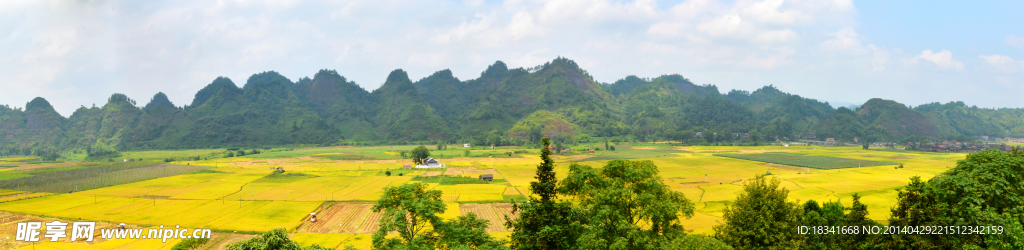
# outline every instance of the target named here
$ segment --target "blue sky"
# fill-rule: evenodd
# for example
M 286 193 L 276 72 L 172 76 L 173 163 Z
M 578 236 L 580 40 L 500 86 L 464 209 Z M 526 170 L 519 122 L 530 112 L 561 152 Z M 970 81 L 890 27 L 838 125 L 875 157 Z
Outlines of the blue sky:
M 1024 19 L 1017 13 L 1024 8 L 1024 2 L 852 1 L 765 0 L 745 1 L 689 0 L 685 1 L 533 0 L 484 1 L 479 0 L 365 1 L 240 0 L 186 1 L 67 2 L 0 1 L 0 103 L 20 108 L 37 95 L 48 99 L 63 116 L 81 106 L 102 105 L 112 93 L 123 93 L 143 104 L 161 90 L 178 106 L 190 103 L 195 93 L 218 76 L 226 76 L 241 86 L 251 74 L 273 69 L 292 79 L 313 75 L 320 69 L 333 69 L 368 90 L 377 89 L 392 69 L 407 69 L 414 81 L 442 69 L 451 69 L 462 81 L 474 78 L 498 59 L 514 67 L 531 67 L 561 56 L 574 60 L 601 82 L 613 82 L 628 75 L 647 77 L 678 73 L 699 84 L 715 84 L 723 91 L 735 89 L 751 91 L 770 84 L 784 91 L 833 103 L 859 103 L 878 97 L 912 105 L 933 102 L 961 101 L 981 107 L 1024 107 L 1019 100 L 1024 87 Z

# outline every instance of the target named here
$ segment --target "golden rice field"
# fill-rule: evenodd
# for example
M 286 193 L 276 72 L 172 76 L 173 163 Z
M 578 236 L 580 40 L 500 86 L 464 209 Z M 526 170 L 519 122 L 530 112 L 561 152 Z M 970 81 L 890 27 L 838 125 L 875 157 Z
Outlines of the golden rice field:
M 34 193 L 17 190 L 0 190 L 0 211 L 31 215 L 124 223 L 141 226 L 156 225 L 178 225 L 191 228 L 212 228 L 225 231 L 265 231 L 275 228 L 287 228 L 295 240 L 307 245 L 315 243 L 327 247 L 342 247 L 349 244 L 368 249 L 378 216 L 368 210 L 384 188 L 413 182 L 416 175 L 475 177 L 490 172 L 498 182 L 489 184 L 467 184 L 447 185 L 428 183 L 429 188 L 441 191 L 448 208 L 442 217 L 449 219 L 472 212 L 492 222 L 488 230 L 497 237 L 508 236 L 499 219 L 511 212 L 504 196 L 530 195 L 529 187 L 539 162 L 538 155 L 521 155 L 517 158 L 463 158 L 441 159 L 451 170 L 398 170 L 410 160 L 394 159 L 388 147 L 363 148 L 316 148 L 234 158 L 224 158 L 174 163 L 213 166 L 209 170 L 65 194 Z M 645 145 L 630 147 L 620 147 L 619 151 L 588 161 L 589 155 L 555 156 L 557 177 L 564 178 L 571 163 L 600 167 L 616 157 L 652 160 L 659 168 L 661 178 L 673 189 L 680 191 L 696 204 L 696 215 L 682 222 L 687 229 L 697 233 L 712 233 L 712 226 L 719 223 L 723 211 L 742 189 L 742 181 L 768 172 L 789 190 L 789 200 L 802 202 L 811 199 L 821 202 L 838 200 L 848 206 L 853 193 L 861 194 L 872 219 L 885 220 L 896 199 L 896 189 L 905 185 L 912 176 L 930 178 L 954 165 L 965 154 L 947 153 L 927 153 L 898 150 L 863 150 L 858 147 L 771 146 L 751 147 L 670 147 L 662 145 Z M 886 162 L 903 163 L 904 169 L 885 166 L 824 170 L 809 169 L 715 156 L 720 153 L 741 154 L 780 152 Z M 74 243 L 51 243 L 37 244 L 38 249 L 53 248 L 169 248 L 170 244 L 141 240 L 112 240 L 87 246 Z M 372 152 L 373 160 L 332 160 L 313 155 L 331 155 L 333 151 L 356 152 Z M 216 246 L 246 239 L 252 234 L 230 233 L 215 233 Z M 318 224 L 310 223 L 307 216 L 312 212 L 320 212 Z M 148 157 L 160 157 L 158 150 L 132 154 Z M 447 150 L 443 154 L 461 156 L 461 150 Z M 271 174 L 276 167 L 284 168 L 285 174 Z M 385 170 L 395 171 L 390 177 L 383 174 Z

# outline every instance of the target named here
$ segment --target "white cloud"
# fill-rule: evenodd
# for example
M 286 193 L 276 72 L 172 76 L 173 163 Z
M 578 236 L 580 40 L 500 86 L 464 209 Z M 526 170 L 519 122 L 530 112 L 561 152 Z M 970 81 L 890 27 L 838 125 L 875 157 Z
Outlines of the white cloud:
M 1008 35 L 1010 36 L 1007 36 L 1007 44 L 1011 44 L 1009 45 L 1012 46 L 1020 48 L 1024 48 L 1024 37 L 1020 37 L 1012 35 Z
M 995 55 L 979 55 L 979 58 L 981 58 L 990 66 L 998 70 L 1006 72 L 1016 72 L 1017 70 L 1024 69 L 1024 61 L 1019 61 L 1015 60 L 1008 56 L 993 54 Z
M 682 35 L 686 31 L 683 29 L 690 27 L 687 23 L 683 22 L 664 22 L 662 23 L 657 23 L 653 25 L 647 30 L 647 34 L 658 37 L 678 37 Z
M 879 48 L 872 44 L 868 46 L 872 51 L 872 56 L 870 60 L 872 67 L 872 71 L 877 72 L 881 72 L 886 70 L 886 65 L 892 55 L 889 51 L 883 48 Z
M 1024 37 L 1020 37 L 1012 35 L 1008 35 L 1005 40 L 1008 45 L 1019 48 L 1024 48 Z
M 829 50 L 847 50 L 860 47 L 860 43 L 858 40 L 858 36 L 857 32 L 852 29 L 853 28 L 845 27 L 834 33 L 830 34 L 833 38 L 822 43 L 823 47 Z
M 940 69 L 953 70 L 962 70 L 964 66 L 963 62 L 957 61 L 952 58 L 952 53 L 947 50 L 943 50 L 937 53 L 933 52 L 933 51 L 929 49 L 922 51 L 922 53 L 912 59 L 915 64 L 919 58 L 933 63 Z
M 543 34 L 545 28 L 539 26 L 535 23 L 532 15 L 528 12 L 517 12 L 513 17 L 508 27 L 509 33 L 511 33 L 514 39 L 522 39 L 530 36 L 539 35 Z
M 741 68 L 764 69 L 773 69 L 787 62 L 787 58 L 795 53 L 795 50 L 791 48 L 781 48 L 767 56 L 761 57 L 754 55 L 748 55 L 741 61 L 737 63 L 737 66 Z
M 805 21 L 810 19 L 809 17 L 805 17 L 802 13 L 792 9 L 780 10 L 784 0 L 766 0 L 761 2 L 756 2 L 739 9 L 739 13 L 740 13 L 754 21 L 772 25 L 791 25 L 796 23 L 799 21 Z

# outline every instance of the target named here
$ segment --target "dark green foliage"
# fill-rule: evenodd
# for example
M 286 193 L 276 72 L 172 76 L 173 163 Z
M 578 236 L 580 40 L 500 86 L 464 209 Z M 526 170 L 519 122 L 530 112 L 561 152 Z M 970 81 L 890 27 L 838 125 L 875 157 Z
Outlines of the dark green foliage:
M 441 200 L 442 192 L 437 190 L 428 190 L 426 184 L 422 183 L 406 184 L 396 187 L 385 187 L 382 196 L 372 208 L 373 212 L 382 212 L 379 229 L 373 236 L 373 249 L 428 249 L 437 240 L 428 229 L 441 223 L 441 219 L 437 214 L 445 211 L 446 207 Z M 390 231 L 399 233 L 399 238 L 385 238 Z
M 373 91 L 372 96 L 374 98 L 375 114 L 374 118 L 381 135 L 387 139 L 398 140 L 434 140 L 442 138 L 448 133 L 447 128 L 442 118 L 436 114 L 434 110 L 420 95 L 408 77 L 407 73 L 402 70 L 394 70 L 389 75 L 384 84 L 379 88 Z
M 682 249 L 721 250 L 729 250 L 733 249 L 731 246 L 713 237 L 699 234 L 689 234 L 682 237 L 679 237 L 665 243 L 660 246 L 661 249 Z
M 923 113 L 934 124 L 938 127 L 939 131 L 944 137 L 953 136 L 967 136 L 986 135 L 996 137 L 1024 137 L 1024 109 L 985 109 L 974 106 L 969 107 L 961 101 L 943 104 L 937 103 L 922 104 L 912 109 Z
M 150 113 L 153 109 L 160 108 L 164 108 L 177 109 L 164 93 L 158 92 L 142 110 Z
M 803 239 L 797 232 L 803 212 L 800 205 L 786 200 L 788 193 L 787 189 L 779 187 L 780 181 L 776 179 L 759 176 L 744 183 L 744 189 L 737 197 L 734 203 L 725 209 L 722 219 L 722 224 L 714 226 L 715 237 L 737 249 L 765 249 L 772 248 L 785 249 L 798 247 Z
M 813 130 L 818 138 L 830 137 L 845 141 L 852 141 L 854 137 L 860 137 L 869 142 L 878 141 L 905 141 L 909 138 L 915 137 L 930 138 L 939 138 L 940 134 L 936 124 L 931 121 L 923 114 L 894 101 L 873 98 L 854 111 L 841 107 L 830 117 L 817 124 Z
M 184 239 L 178 243 L 173 246 L 171 250 L 189 250 L 198 249 L 204 245 L 209 242 L 210 238 L 187 238 L 189 239 Z
M 858 231 L 866 226 L 868 228 L 880 225 L 866 217 L 868 213 L 866 205 L 860 203 L 860 195 L 854 194 L 852 198 L 853 202 L 850 208 L 845 207 L 838 201 L 825 203 L 820 208 L 815 200 L 808 200 L 803 206 L 803 218 L 800 225 L 809 227 L 820 226 L 845 227 L 857 227 Z M 864 233 L 854 234 L 821 234 L 809 233 L 804 236 L 804 241 L 800 247 L 804 249 L 869 249 L 874 247 L 872 242 L 879 236 Z
M 691 217 L 695 211 L 694 204 L 681 193 L 673 190 L 660 179 L 657 167 L 650 161 L 611 160 L 600 171 L 585 165 L 572 164 L 567 177 L 562 181 L 558 191 L 562 194 L 575 197 L 578 202 L 578 212 L 587 218 L 587 223 L 580 228 L 582 232 L 578 241 L 577 249 L 660 249 L 674 240 L 684 237 L 685 233 L 680 223 L 682 219 Z
M 442 192 L 437 190 L 427 190 L 427 185 L 423 183 L 415 184 L 406 184 L 396 187 L 386 187 L 382 196 L 372 208 L 374 212 L 382 212 L 379 229 L 373 236 L 373 249 L 509 249 L 496 241 L 486 231 L 488 221 L 478 218 L 476 214 L 472 213 L 444 222 L 437 214 L 444 212 L 446 207 L 440 199 Z M 387 233 L 396 232 L 400 235 L 396 238 L 386 238 Z
M 410 152 L 414 164 L 423 164 L 423 161 L 430 157 L 430 151 L 424 146 L 420 146 L 415 148 Z
M 539 199 L 530 195 L 528 203 L 513 203 L 513 212 L 519 213 L 519 218 L 513 220 L 506 215 L 505 220 L 506 227 L 512 229 L 513 233 L 509 237 L 511 247 L 517 249 L 574 249 L 577 245 L 577 241 L 581 232 L 579 227 L 587 221 L 581 213 L 574 213 L 571 202 L 555 202 L 557 182 L 554 170 L 554 162 L 550 158 L 550 139 L 542 138 L 543 146 L 541 152 L 541 164 L 537 166 L 536 182 L 531 182 L 531 192 L 541 198 Z
M 772 137 L 776 135 L 787 136 L 803 134 L 812 125 L 825 119 L 835 110 L 827 103 L 782 92 L 773 86 L 769 85 L 761 88 L 751 93 L 744 91 L 734 90 L 729 92 L 726 98 L 749 108 L 760 120 L 770 122 L 787 123 L 790 127 L 786 128 L 773 124 L 766 126 L 761 130 Z
M 489 234 L 485 231 L 489 223 L 487 220 L 478 218 L 474 212 L 469 214 L 460 216 L 453 220 L 443 222 L 437 227 L 436 232 L 439 238 L 436 244 L 436 249 L 508 249 L 508 247 L 500 244 Z
M 627 94 L 635 88 L 642 85 L 649 84 L 650 81 L 638 77 L 634 75 L 631 75 L 619 80 L 612 84 L 604 85 L 608 89 L 611 94 L 617 97 L 622 95 Z
M 232 243 L 225 247 L 230 250 L 319 250 L 334 249 L 332 248 L 326 248 L 315 244 L 305 247 L 300 246 L 297 242 L 293 241 L 289 238 L 286 230 L 282 228 L 277 228 L 248 240 Z
M 554 170 L 554 161 L 550 158 L 551 152 L 549 148 L 551 144 L 548 138 L 542 138 L 541 162 L 537 167 L 535 179 L 538 181 L 530 183 L 530 188 L 532 192 L 540 197 L 540 203 L 552 203 L 557 197 L 556 189 L 557 183 L 557 179 Z
M 1003 226 L 1007 233 L 1002 235 L 989 234 L 929 235 L 892 235 L 882 239 L 880 244 L 883 248 L 902 249 L 944 249 L 968 247 L 1019 249 L 1024 243 L 1020 226 L 1024 216 L 1024 174 L 1024 152 L 1017 151 L 1007 152 L 990 150 L 967 155 L 966 159 L 958 161 L 957 166 L 925 182 L 917 177 L 911 178 L 911 183 L 899 191 L 897 204 L 892 208 L 889 224 L 893 226 Z

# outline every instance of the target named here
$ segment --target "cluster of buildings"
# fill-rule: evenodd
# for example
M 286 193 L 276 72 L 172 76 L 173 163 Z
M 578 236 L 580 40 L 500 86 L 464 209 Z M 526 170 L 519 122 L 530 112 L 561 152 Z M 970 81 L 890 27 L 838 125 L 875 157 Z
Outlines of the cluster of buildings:
M 1002 144 L 976 143 L 968 142 L 946 141 L 940 142 L 915 143 L 909 142 L 905 144 L 905 148 L 915 148 L 921 151 L 934 152 L 975 152 L 993 149 L 1005 151 L 1012 151 L 1013 146 Z
M 991 138 L 988 136 L 978 136 L 976 138 L 982 141 L 990 142 L 1005 143 L 1024 143 L 1024 138 L 1014 138 L 1010 137 L 996 138 Z
M 436 159 L 430 158 L 428 158 L 423 161 L 423 164 L 417 165 L 414 168 L 413 166 L 409 164 L 405 164 L 403 165 L 403 169 L 410 169 L 415 168 L 419 169 L 428 168 L 444 168 L 446 164 L 442 163 L 439 163 Z

